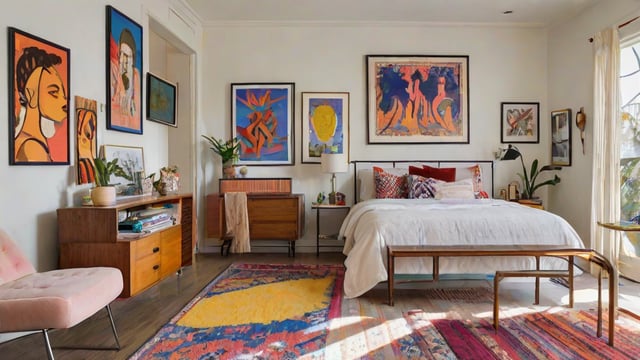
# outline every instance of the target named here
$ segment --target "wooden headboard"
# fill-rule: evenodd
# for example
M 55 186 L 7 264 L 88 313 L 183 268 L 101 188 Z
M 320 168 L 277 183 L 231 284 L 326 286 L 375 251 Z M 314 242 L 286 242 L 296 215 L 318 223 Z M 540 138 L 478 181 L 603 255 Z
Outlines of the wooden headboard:
M 350 162 L 354 165 L 354 194 L 355 202 L 360 201 L 360 182 L 359 171 L 364 170 L 369 170 L 376 166 L 384 168 L 389 168 L 408 169 L 409 166 L 415 166 L 422 167 L 422 165 L 427 165 L 432 167 L 445 168 L 451 167 L 460 168 L 469 167 L 477 164 L 480 166 L 482 173 L 483 188 L 492 198 L 494 195 L 493 185 L 494 175 L 494 162 L 491 160 L 355 160 Z

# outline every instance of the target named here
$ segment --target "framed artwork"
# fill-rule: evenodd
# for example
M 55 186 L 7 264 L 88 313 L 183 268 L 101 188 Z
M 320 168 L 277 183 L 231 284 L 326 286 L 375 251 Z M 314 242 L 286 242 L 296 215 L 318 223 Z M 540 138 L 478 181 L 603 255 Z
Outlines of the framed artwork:
M 102 145 L 102 156 L 105 160 L 110 161 L 116 158 L 119 159 L 118 163 L 129 176 L 133 179 L 135 179 L 135 174 L 145 170 L 144 163 L 143 148 L 141 147 L 113 145 Z M 110 180 L 110 184 L 114 184 L 120 188 L 125 187 L 134 181 L 125 178 L 112 175 Z
M 149 72 L 147 74 L 147 95 L 146 99 L 147 119 L 167 125 L 177 127 L 176 118 L 177 120 L 177 85 L 167 81 Z
M 107 97 L 107 129 L 137 134 L 143 134 L 142 113 L 142 86 L 143 46 L 142 27 L 131 19 L 111 6 L 106 6 L 106 59 Z
M 567 166 L 571 166 L 571 120 L 572 118 L 571 109 L 555 110 L 551 112 L 552 150 L 551 148 L 552 158 L 551 165 Z
M 501 102 L 501 143 L 539 143 L 539 102 Z
M 294 149 L 294 102 L 295 92 L 294 83 L 231 83 L 231 119 L 232 137 L 237 137 L 241 146 L 237 165 L 294 165 Z
M 348 160 L 349 148 L 349 92 L 302 92 L 302 163 L 320 163 L 320 158 L 322 153 L 333 153 L 346 154 Z
M 427 56 L 405 55 L 366 55 L 367 91 L 368 144 L 388 144 L 469 143 L 469 87 L 468 80 L 469 56 L 441 56 L 437 55 Z
M 94 160 L 98 155 L 97 140 L 97 101 L 84 98 L 80 96 L 75 96 L 75 100 L 76 138 L 76 156 L 77 184 L 95 183 Z
M 9 78 L 8 101 L 9 136 L 9 165 L 69 165 L 70 161 L 68 112 L 70 87 L 70 50 L 46 40 L 9 26 L 8 30 Z

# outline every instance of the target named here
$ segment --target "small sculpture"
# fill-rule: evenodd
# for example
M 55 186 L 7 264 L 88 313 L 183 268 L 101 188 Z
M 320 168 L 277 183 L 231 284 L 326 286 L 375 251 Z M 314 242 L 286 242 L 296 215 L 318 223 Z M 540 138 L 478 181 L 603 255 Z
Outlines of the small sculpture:
M 317 198 L 317 202 L 318 204 L 322 204 L 326 198 L 325 194 L 323 193 L 325 192 L 319 192 Z
M 585 154 L 584 143 L 584 133 L 586 125 L 586 115 L 584 111 L 582 106 L 579 111 L 576 114 L 576 125 L 580 131 L 580 135 L 582 146 L 583 155 Z

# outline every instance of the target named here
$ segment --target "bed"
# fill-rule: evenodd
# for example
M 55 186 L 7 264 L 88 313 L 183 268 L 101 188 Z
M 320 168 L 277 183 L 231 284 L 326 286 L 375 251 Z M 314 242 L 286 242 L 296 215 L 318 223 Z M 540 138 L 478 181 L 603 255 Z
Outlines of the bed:
M 339 230 L 345 241 L 343 252 L 347 257 L 345 261 L 346 269 L 344 285 L 345 296 L 349 298 L 358 297 L 387 279 L 386 245 L 495 245 L 542 244 L 565 245 L 572 248 L 584 248 L 584 244 L 573 228 L 562 218 L 549 212 L 502 200 L 492 199 L 493 177 L 493 163 L 489 161 L 423 162 L 419 161 L 387 162 L 372 162 L 354 161 L 356 203 L 351 209 Z M 482 184 L 483 188 L 474 187 L 475 198 L 453 196 L 436 199 L 432 197 L 420 198 L 393 198 L 377 199 L 371 192 L 370 176 L 381 168 L 400 177 L 411 166 L 425 166 L 448 169 L 452 167 L 463 176 L 469 176 L 468 168 L 480 168 L 482 172 L 471 172 L 471 176 L 480 176 L 473 182 Z M 535 259 L 524 257 L 462 257 L 440 259 L 440 271 L 442 277 L 469 278 L 494 274 L 496 270 L 521 270 L 535 268 Z M 396 261 L 396 274 L 422 276 L 431 274 L 431 258 L 401 258 Z M 541 258 L 542 269 L 566 270 L 566 260 L 555 258 Z M 487 198 L 476 198 L 479 190 L 484 191 Z M 462 182 L 466 179 L 456 178 L 452 183 Z

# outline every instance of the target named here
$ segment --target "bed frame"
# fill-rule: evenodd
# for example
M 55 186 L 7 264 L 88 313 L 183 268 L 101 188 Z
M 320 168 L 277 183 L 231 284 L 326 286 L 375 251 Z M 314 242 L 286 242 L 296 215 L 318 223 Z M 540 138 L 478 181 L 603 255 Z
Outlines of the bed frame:
M 426 165 L 439 168 L 456 167 L 469 167 L 477 164 L 481 167 L 483 186 L 484 190 L 493 198 L 494 194 L 494 162 L 491 160 L 355 160 L 350 162 L 354 164 L 354 203 L 359 202 L 359 183 L 358 170 L 371 169 L 375 166 L 386 168 L 404 168 L 408 169 L 409 166 L 419 166 Z

